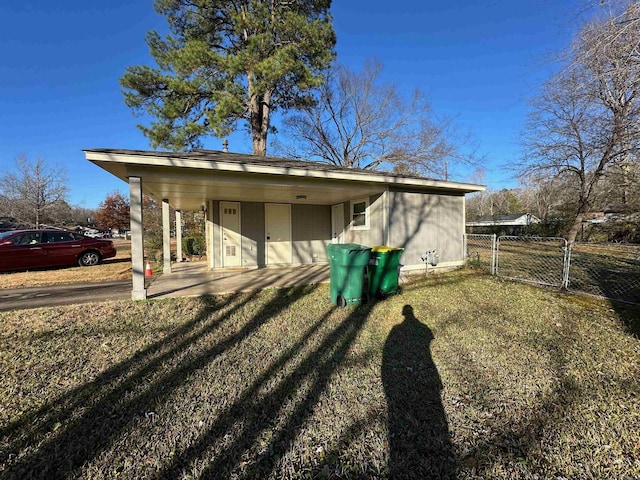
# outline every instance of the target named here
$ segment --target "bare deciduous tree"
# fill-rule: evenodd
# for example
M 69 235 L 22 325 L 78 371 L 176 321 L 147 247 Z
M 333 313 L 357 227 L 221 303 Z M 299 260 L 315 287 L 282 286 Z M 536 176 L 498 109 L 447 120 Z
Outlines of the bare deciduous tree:
M 65 202 L 68 189 L 64 170 L 57 166 L 50 166 L 40 157 L 34 162 L 28 160 L 24 154 L 16 160 L 15 169 L 4 174 L 0 181 L 6 198 L 12 207 L 13 216 L 24 221 L 33 222 L 37 228 L 45 221 L 50 219 L 50 214 Z
M 69 223 L 80 226 L 87 226 L 94 225 L 96 220 L 96 216 L 97 210 L 84 207 L 80 206 L 72 206 L 71 209 L 69 219 Z
M 524 136 L 526 155 L 521 170 L 522 175 L 533 175 L 570 181 L 577 199 L 573 224 L 568 234 L 568 242 L 574 242 L 585 214 L 592 208 L 600 180 L 612 169 L 626 162 L 637 162 L 640 137 L 640 101 L 637 96 L 640 92 L 640 22 L 636 21 L 640 8 L 638 4 L 629 4 L 622 13 L 586 24 L 583 28 L 571 51 L 570 60 L 564 69 L 549 80 L 538 97 L 533 101 Z
M 520 213 L 533 213 L 522 203 L 522 192 L 518 189 L 503 189 L 498 191 L 491 190 L 487 190 L 470 195 L 466 203 L 467 220 L 471 221 L 476 220 L 482 217 L 493 217 L 498 215 L 502 215 Z
M 288 130 L 291 142 L 275 144 L 276 149 L 289 157 L 321 161 L 338 166 L 367 169 L 392 168 L 398 173 L 418 173 L 447 178 L 450 163 L 471 161 L 475 152 L 475 146 L 468 135 L 460 135 L 451 119 L 438 119 L 433 115 L 430 103 L 420 91 L 416 90 L 409 100 L 400 94 L 394 84 L 380 84 L 378 78 L 383 66 L 379 62 L 366 62 L 363 72 L 357 73 L 345 67 L 335 66 L 328 75 L 315 104 L 296 114 L 286 118 L 284 124 Z
M 543 221 L 547 221 L 550 217 L 556 213 L 556 208 L 559 202 L 566 204 L 568 203 L 562 187 L 553 179 L 537 178 L 530 176 L 525 178 L 521 178 L 520 199 L 524 208 L 528 213 L 532 213 Z

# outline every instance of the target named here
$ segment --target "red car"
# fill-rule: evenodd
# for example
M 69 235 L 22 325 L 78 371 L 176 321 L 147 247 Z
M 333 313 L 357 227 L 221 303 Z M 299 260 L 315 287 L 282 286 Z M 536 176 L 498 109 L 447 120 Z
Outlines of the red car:
M 116 250 L 111 240 L 95 239 L 83 236 L 77 233 L 61 230 L 20 230 L 0 233 L 0 271 L 26 270 L 38 268 L 78 264 L 82 266 L 90 266 L 98 264 L 104 259 L 116 256 Z

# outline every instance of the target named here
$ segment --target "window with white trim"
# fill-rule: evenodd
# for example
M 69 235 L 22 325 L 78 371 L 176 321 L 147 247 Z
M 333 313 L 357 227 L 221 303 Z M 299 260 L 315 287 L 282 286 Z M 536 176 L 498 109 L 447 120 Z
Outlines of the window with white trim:
M 351 219 L 350 226 L 352 230 L 369 230 L 369 200 L 366 198 L 351 201 Z

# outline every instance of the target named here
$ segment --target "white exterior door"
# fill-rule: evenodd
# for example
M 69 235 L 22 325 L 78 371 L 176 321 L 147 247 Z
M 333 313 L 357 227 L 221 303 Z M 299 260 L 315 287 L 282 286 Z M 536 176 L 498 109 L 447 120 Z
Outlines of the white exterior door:
M 266 256 L 265 260 L 267 265 L 278 264 L 287 264 L 292 262 L 291 223 L 291 206 L 288 204 L 265 204 L 265 222 Z
M 241 266 L 241 235 L 240 212 L 240 203 L 236 202 L 220 202 L 220 207 L 222 238 L 222 267 L 237 267 Z
M 332 236 L 332 243 L 344 243 L 344 204 L 338 204 L 332 206 L 331 214 Z

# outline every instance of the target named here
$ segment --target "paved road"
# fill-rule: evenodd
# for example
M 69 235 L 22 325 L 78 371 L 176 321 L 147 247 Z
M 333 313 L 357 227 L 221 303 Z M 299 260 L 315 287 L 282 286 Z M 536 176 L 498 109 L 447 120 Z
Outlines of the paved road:
M 111 282 L 88 284 L 80 284 L 10 289 L 0 289 L 0 311 L 6 311 L 51 306 L 68 305 L 80 303 L 88 303 L 97 301 L 131 299 L 131 281 L 120 281 L 118 282 Z

